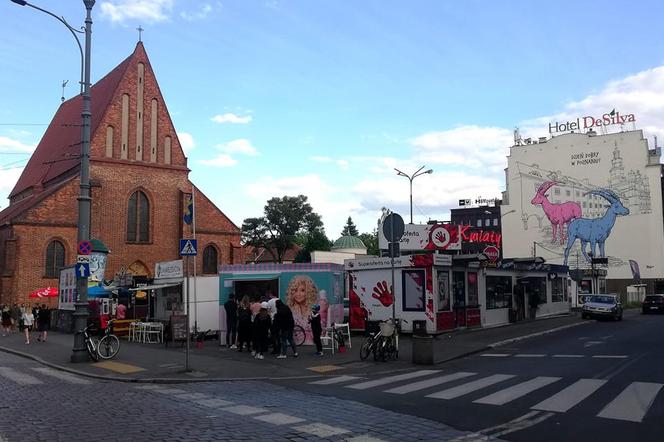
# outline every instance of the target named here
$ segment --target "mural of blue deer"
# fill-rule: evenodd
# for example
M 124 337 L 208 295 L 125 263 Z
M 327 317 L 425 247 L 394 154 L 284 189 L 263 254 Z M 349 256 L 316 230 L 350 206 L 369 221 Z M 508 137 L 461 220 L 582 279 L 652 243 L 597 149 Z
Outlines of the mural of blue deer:
M 586 245 L 590 242 L 590 251 L 594 257 L 605 257 L 605 241 L 609 237 L 617 216 L 629 215 L 629 209 L 624 207 L 620 199 L 613 191 L 606 189 L 597 189 L 587 193 L 601 196 L 611 204 L 604 216 L 595 219 L 583 218 L 574 219 L 569 223 L 568 228 L 567 245 L 564 254 L 564 265 L 567 265 L 569 252 L 577 238 L 580 240 L 582 253 L 588 262 L 592 261 L 586 250 Z M 600 254 L 596 255 L 596 246 L 599 245 Z

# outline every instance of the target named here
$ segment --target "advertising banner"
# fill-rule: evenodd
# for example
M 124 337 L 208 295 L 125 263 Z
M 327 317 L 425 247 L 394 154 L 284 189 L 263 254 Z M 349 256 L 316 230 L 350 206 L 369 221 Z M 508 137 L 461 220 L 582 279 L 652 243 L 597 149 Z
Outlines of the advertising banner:
M 416 251 L 455 250 L 461 250 L 461 237 L 458 226 L 446 223 L 437 223 L 435 224 L 406 224 L 404 233 L 399 242 L 401 251 Z M 379 249 L 388 250 L 388 242 L 382 231 L 382 227 L 378 229 L 379 245 Z

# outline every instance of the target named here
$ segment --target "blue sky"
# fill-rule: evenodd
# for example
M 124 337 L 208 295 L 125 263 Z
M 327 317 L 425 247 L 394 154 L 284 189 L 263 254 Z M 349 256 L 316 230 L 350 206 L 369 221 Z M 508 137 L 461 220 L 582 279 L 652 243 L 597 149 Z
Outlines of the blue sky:
M 393 167 L 412 173 L 424 164 L 435 172 L 414 180 L 414 222 L 446 219 L 459 198 L 499 197 L 515 125 L 524 136 L 547 136 L 549 122 L 586 115 L 599 115 L 614 108 L 634 115 L 651 143 L 654 134 L 664 143 L 664 47 L 660 20 L 664 7 L 659 1 L 555 1 L 361 1 L 261 0 L 187 1 L 183 0 L 98 0 L 93 10 L 92 81 L 98 80 L 134 50 L 140 24 L 144 29 L 143 41 L 192 170 L 190 178 L 239 226 L 244 218 L 261 215 L 266 200 L 273 196 L 305 194 L 324 221 L 328 236 L 335 240 L 349 215 L 363 232 L 373 230 L 383 205 L 408 218 L 408 181 L 394 172 Z M 71 34 L 53 18 L 6 0 L 0 3 L 0 195 L 7 196 L 61 101 L 61 81 L 68 79 L 66 99 L 78 92 L 79 56 Z M 33 0 L 35 4 L 65 17 L 73 25 L 83 25 L 85 11 L 82 1 Z

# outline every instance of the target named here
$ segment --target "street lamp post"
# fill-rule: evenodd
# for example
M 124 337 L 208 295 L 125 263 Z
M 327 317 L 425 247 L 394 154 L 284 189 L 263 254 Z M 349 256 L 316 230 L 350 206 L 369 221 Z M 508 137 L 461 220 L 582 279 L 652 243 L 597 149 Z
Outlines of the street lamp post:
M 412 188 L 413 179 L 424 174 L 430 174 L 434 171 L 431 169 L 424 171 L 421 170 L 426 166 L 422 166 L 415 172 L 411 176 L 405 173 L 396 168 L 393 168 L 399 176 L 403 176 L 409 179 L 410 187 L 410 224 L 414 223 L 413 222 L 413 203 Z
M 79 244 L 90 239 L 91 200 L 90 193 L 89 172 L 90 166 L 89 162 L 91 127 L 90 65 L 91 51 L 91 35 L 92 23 L 91 12 L 96 0 L 83 0 L 86 9 L 85 30 L 85 53 L 83 53 L 80 40 L 76 34 L 83 32 L 74 28 L 63 18 L 59 17 L 51 12 L 22 0 L 10 0 L 18 5 L 27 6 L 45 13 L 57 19 L 67 27 L 74 37 L 78 45 L 81 57 L 81 73 L 82 107 L 81 117 L 82 123 L 81 139 L 80 190 L 78 200 L 78 225 L 77 240 Z M 84 362 L 88 360 L 87 352 L 82 331 L 87 326 L 88 310 L 88 283 L 87 278 L 77 278 L 77 301 L 75 305 L 75 311 L 73 315 L 75 320 L 75 335 L 73 351 L 71 358 L 71 362 Z

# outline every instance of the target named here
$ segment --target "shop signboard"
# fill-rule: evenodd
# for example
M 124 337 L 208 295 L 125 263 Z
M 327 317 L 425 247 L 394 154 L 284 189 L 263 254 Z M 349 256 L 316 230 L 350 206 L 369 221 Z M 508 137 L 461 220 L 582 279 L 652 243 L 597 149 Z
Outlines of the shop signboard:
M 157 262 L 155 265 L 155 279 L 178 278 L 183 278 L 183 262 L 180 258 L 180 260 L 169 261 L 163 262 Z
M 425 251 L 448 250 L 461 250 L 461 238 L 458 226 L 447 223 L 436 223 L 434 224 L 406 224 L 403 235 L 399 241 L 401 251 Z M 382 228 L 378 229 L 379 244 L 379 248 L 383 250 L 388 250 L 388 238 L 385 236 Z
M 75 309 L 74 304 L 77 300 L 76 277 L 75 266 L 71 266 L 60 269 L 58 289 L 59 291 L 59 304 L 58 309 L 61 310 L 74 311 Z

